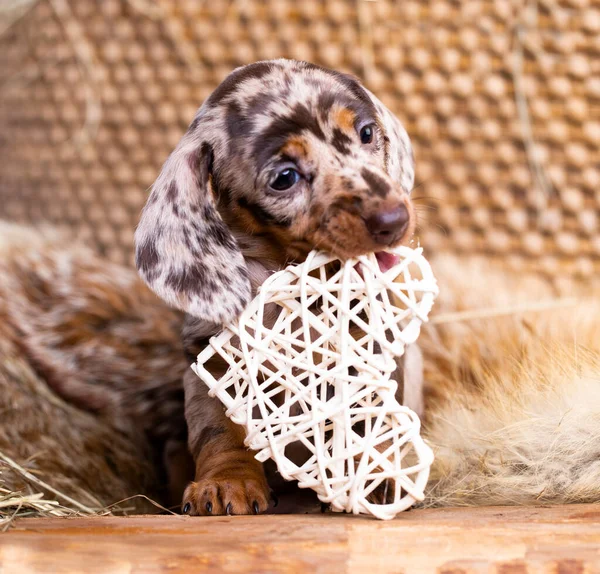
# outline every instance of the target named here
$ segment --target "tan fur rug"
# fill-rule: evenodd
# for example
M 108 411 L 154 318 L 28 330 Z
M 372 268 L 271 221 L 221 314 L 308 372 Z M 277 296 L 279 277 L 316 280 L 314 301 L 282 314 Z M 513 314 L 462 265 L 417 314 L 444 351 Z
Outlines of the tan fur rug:
M 420 340 L 427 363 L 427 414 L 424 432 L 437 453 L 429 486 L 429 505 L 472 505 L 592 502 L 600 500 L 600 297 L 597 289 L 508 272 L 484 259 L 463 260 L 449 256 L 439 256 L 431 262 L 439 279 L 441 295 L 433 317 L 443 318 L 444 313 L 469 309 L 500 310 L 518 306 L 526 308 L 566 297 L 573 299 L 575 304 L 534 312 L 512 314 L 507 316 L 427 326 Z
M 152 296 L 131 270 L 110 263 L 55 233 L 43 234 L 4 223 L 0 226 L 0 450 L 59 489 L 89 505 L 104 505 L 140 492 L 154 496 L 163 487 L 165 478 L 156 475 L 157 444 L 164 448 L 182 421 L 180 379 L 186 365 L 181 354 L 178 334 L 180 317 Z M 600 300 L 597 291 L 505 271 L 499 263 L 440 255 L 430 258 L 441 287 L 440 299 L 420 340 L 426 360 L 427 394 L 424 433 L 437 453 L 425 505 L 527 504 L 600 501 Z M 460 320 L 453 313 L 476 308 L 492 315 L 520 306 L 528 307 L 567 296 L 578 299 L 576 305 L 474 320 Z M 27 489 L 28 485 L 0 462 L 0 488 Z

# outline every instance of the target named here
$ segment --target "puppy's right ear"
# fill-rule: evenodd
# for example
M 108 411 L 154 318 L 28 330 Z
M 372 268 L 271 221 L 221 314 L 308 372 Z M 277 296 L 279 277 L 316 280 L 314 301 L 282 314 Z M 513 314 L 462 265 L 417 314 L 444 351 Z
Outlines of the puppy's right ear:
M 136 265 L 141 276 L 151 289 L 169 304 L 201 319 L 214 323 L 227 323 L 238 316 L 250 300 L 251 290 L 246 263 L 236 241 L 218 213 L 210 182 L 213 159 L 213 147 L 201 137 L 207 130 L 205 115 L 206 111 L 201 109 L 198 116 L 166 162 L 152 189 L 135 234 L 136 252 Z

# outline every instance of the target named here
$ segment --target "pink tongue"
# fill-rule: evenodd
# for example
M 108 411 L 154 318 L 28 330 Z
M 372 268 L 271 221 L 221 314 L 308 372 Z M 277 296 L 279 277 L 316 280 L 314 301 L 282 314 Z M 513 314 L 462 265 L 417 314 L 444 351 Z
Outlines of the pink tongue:
M 386 272 L 397 264 L 400 258 L 399 256 L 394 254 L 382 251 L 375 253 L 381 271 Z

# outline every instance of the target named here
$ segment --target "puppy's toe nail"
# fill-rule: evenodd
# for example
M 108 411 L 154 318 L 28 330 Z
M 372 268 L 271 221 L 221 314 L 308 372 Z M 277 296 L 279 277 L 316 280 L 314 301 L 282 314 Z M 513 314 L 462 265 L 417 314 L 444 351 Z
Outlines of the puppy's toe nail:
M 212 502 L 208 501 L 205 506 L 206 510 L 209 514 L 212 514 L 213 506 Z
M 227 515 L 231 515 L 232 513 L 232 506 L 231 502 L 229 502 L 226 507 L 226 513 Z
M 258 514 L 259 512 L 259 505 L 257 501 L 253 501 L 253 508 L 254 514 Z
M 191 505 L 188 501 L 183 507 L 182 511 L 184 515 L 185 514 L 189 514 L 189 513 L 191 509 Z

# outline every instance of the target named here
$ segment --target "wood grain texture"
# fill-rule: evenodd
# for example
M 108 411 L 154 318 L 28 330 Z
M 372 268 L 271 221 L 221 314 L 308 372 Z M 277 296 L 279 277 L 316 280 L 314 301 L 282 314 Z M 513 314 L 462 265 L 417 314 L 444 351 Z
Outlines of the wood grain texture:
M 389 523 L 366 518 L 340 515 L 285 515 L 193 518 L 178 516 L 115 518 L 21 519 L 13 529 L 0 537 L 0 574 L 33 572 L 42 573 L 82 572 L 99 573 L 259 572 L 290 573 L 303 572 L 320 573 L 357 572 L 465 574 L 480 573 L 509 574 L 542 573 L 565 574 L 586 574 L 600 572 L 600 505 L 575 505 L 549 508 L 492 507 L 473 509 L 412 510 Z

